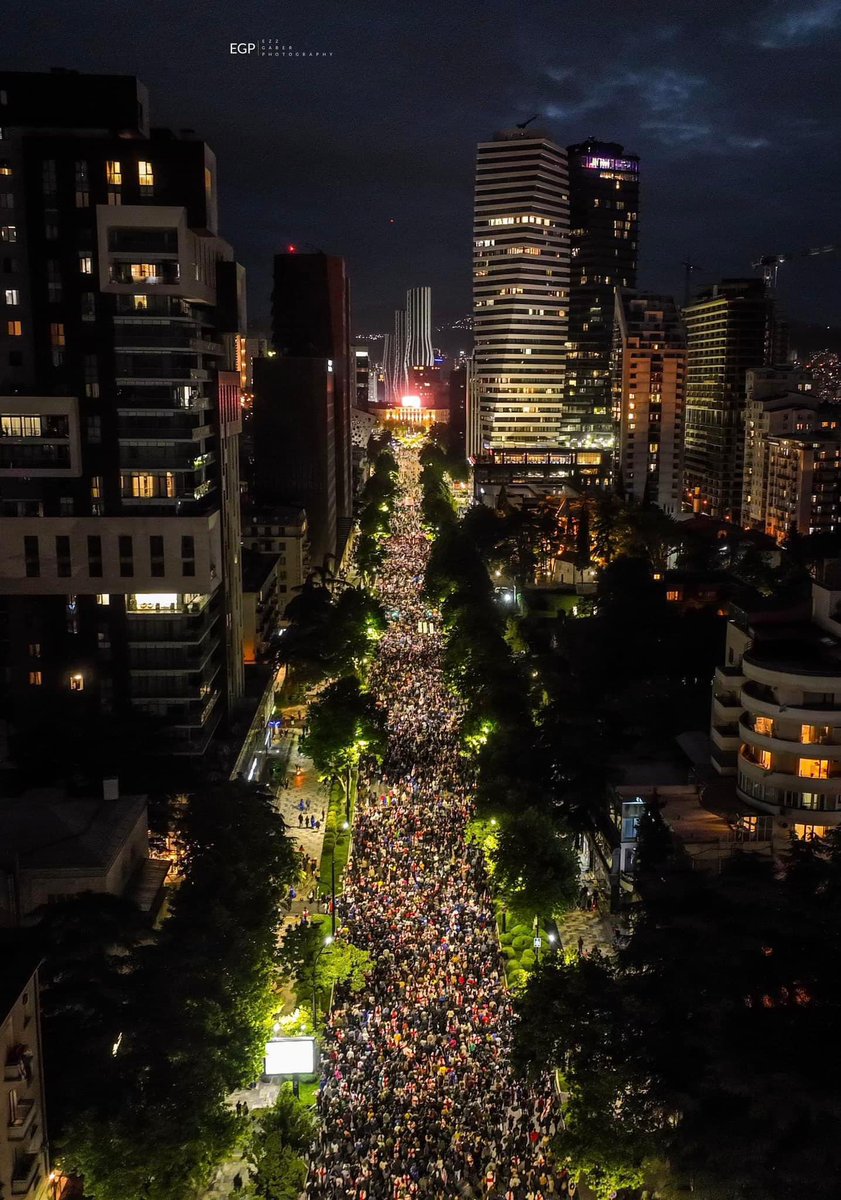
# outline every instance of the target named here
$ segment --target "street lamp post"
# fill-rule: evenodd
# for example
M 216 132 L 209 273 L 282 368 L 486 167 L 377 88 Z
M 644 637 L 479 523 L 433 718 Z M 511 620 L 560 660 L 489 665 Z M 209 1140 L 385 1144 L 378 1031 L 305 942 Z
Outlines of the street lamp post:
M 542 937 L 538 935 L 533 938 L 533 944 L 535 952 L 536 963 L 539 965 L 540 959 L 540 951 L 542 944 Z
M 318 998 L 317 975 L 317 966 L 321 956 L 326 948 L 334 942 L 334 937 L 332 934 L 326 936 L 322 945 L 319 949 L 315 957 L 313 968 L 313 1003 L 312 1007 L 313 1023 L 313 1031 L 315 1032 L 317 1025 L 317 1008 Z
M 335 874 L 335 844 L 331 860 L 331 934 L 334 938 L 336 931 L 336 897 Z

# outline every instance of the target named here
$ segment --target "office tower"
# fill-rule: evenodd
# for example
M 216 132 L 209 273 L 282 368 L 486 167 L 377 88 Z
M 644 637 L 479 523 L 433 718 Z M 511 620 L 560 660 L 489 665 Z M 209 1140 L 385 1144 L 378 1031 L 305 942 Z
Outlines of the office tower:
M 433 367 L 435 359 L 432 341 L 431 287 L 424 286 L 411 289 L 407 292 L 407 358 L 409 367 Z
M 312 563 L 320 566 L 327 557 L 336 556 L 338 526 L 336 472 L 334 374 L 332 362 L 329 358 L 284 357 L 278 356 L 255 360 L 253 413 L 254 447 L 254 509 L 267 509 L 290 505 L 304 507 L 309 527 Z M 246 518 L 246 526 L 252 524 L 250 512 Z
M 449 424 L 454 443 L 463 457 L 467 457 L 467 404 L 468 382 L 468 359 L 463 359 L 450 370 L 448 381 L 449 405 Z
M 818 425 L 818 399 L 813 390 L 811 374 L 800 369 L 787 367 L 750 370 L 746 372 L 745 393 L 745 426 L 742 510 L 742 524 L 765 531 L 768 505 L 768 468 L 769 438 L 811 430 Z
M 354 407 L 367 412 L 370 396 L 370 379 L 372 368 L 370 351 L 367 347 L 353 346 L 351 355 L 354 371 L 352 394 Z
M 541 449 L 556 447 L 563 443 L 562 424 L 569 284 L 569 206 L 566 153 L 545 135 L 527 129 L 499 133 L 494 140 L 477 146 L 474 217 L 474 301 L 475 367 L 482 450 Z
M 4 688 L 15 719 L 28 725 L 68 704 L 76 714 L 139 709 L 162 722 L 161 745 L 186 753 L 201 753 L 242 682 L 230 647 L 239 644 L 238 491 L 239 382 L 235 353 L 243 327 L 242 274 L 217 231 L 216 158 L 190 131 L 150 130 L 146 90 L 132 77 L 1 73 L 2 253 L 4 312 L 0 327 L 0 405 L 4 438 L 0 458 L 0 655 L 7 667 Z
M 615 288 L 636 288 L 639 196 L 639 158 L 625 152 L 623 145 L 591 139 L 567 148 L 570 203 L 570 274 L 569 323 L 564 416 L 564 432 L 575 445 L 611 445 L 615 432 L 611 409 L 611 378 L 610 361 L 613 332 Z
M 761 279 L 725 279 L 700 293 L 682 312 L 687 332 L 688 365 L 684 457 L 684 506 L 716 518 L 740 522 L 742 501 L 746 370 L 773 365 L 785 361 L 785 332 L 775 319 L 774 301 Z
M 384 361 L 386 380 L 386 403 L 392 406 L 399 406 L 402 398 L 407 392 L 409 380 L 408 369 L 407 315 L 405 310 L 395 310 L 393 333 L 386 336 L 385 356 Z
M 618 464 L 626 494 L 641 503 L 655 503 L 670 515 L 680 510 L 682 491 L 682 449 L 687 360 L 686 336 L 672 297 L 616 289 L 613 372 L 614 402 L 619 420 Z
M 335 504 L 339 523 L 348 522 L 352 514 L 353 500 L 352 491 L 350 413 L 353 381 L 350 348 L 350 310 L 349 283 L 344 258 L 318 253 L 291 252 L 275 255 L 272 303 L 272 333 L 273 347 L 279 357 L 321 358 L 331 360 L 334 391 L 333 437 L 335 456 L 334 472 L 336 493 Z

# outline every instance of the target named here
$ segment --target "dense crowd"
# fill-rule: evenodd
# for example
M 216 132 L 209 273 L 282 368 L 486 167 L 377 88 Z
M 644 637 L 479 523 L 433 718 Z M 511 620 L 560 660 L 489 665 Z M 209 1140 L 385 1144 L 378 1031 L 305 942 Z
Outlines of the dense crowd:
M 389 748 L 381 779 L 362 790 L 354 833 L 354 847 L 341 908 L 342 927 L 356 944 L 370 950 L 376 965 L 363 991 L 339 997 L 325 1039 L 318 1142 L 313 1152 L 307 1188 L 309 1200 L 404 1200 L 416 1196 L 444 1200 L 454 1197 L 535 1200 L 565 1192 L 573 1186 L 552 1163 L 549 1145 L 558 1119 L 551 1088 L 537 1092 L 512 1078 L 507 1062 L 512 1014 L 499 950 L 485 864 L 480 849 L 466 840 L 470 804 L 457 747 L 458 703 L 444 683 L 438 625 L 426 611 L 421 590 L 430 545 L 421 525 L 417 455 L 403 448 L 398 453 L 402 488 L 379 591 L 391 619 L 374 670 L 373 687 L 387 712 Z

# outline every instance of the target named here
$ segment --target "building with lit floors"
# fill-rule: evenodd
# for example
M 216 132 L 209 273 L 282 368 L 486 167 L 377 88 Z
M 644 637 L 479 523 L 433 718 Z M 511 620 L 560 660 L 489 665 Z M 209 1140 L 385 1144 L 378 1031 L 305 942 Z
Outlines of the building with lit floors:
M 637 293 L 617 288 L 615 302 L 615 326 L 613 360 L 614 404 L 619 418 L 618 465 L 625 493 L 640 503 L 654 503 L 671 515 L 680 511 L 682 492 L 682 449 L 687 357 L 685 333 L 674 302 L 670 297 Z
M 2 975 L 0 979 L 0 1054 L 3 1066 L 4 1113 L 0 1126 L 0 1195 L 28 1200 L 50 1200 L 61 1195 L 59 1189 L 63 1181 L 51 1174 L 48 1150 L 37 959 L 32 953 L 4 946 Z
M 303 584 L 310 569 L 310 546 L 307 516 L 303 508 L 292 506 L 276 506 L 272 508 L 251 511 L 243 517 L 243 547 L 278 560 L 277 579 L 280 612 Z
M 327 506 L 335 509 L 339 526 L 350 519 L 353 508 L 350 419 L 354 381 L 350 336 L 350 288 L 345 259 L 319 252 L 301 253 L 291 246 L 287 252 L 275 255 L 272 298 L 272 347 L 279 358 L 329 360 L 332 379 L 331 424 L 334 461 L 332 471 L 334 496 L 327 497 Z M 335 552 L 337 546 L 331 545 L 328 552 Z
M 725 279 L 700 293 L 695 300 L 683 309 L 688 356 L 684 461 L 684 507 L 695 512 L 738 523 L 742 518 L 746 374 L 749 369 L 773 366 L 785 362 L 787 343 L 784 327 L 777 320 L 774 299 L 760 279 Z
M 756 811 L 774 816 L 776 828 L 798 837 L 820 835 L 841 821 L 841 579 L 813 586 L 811 613 L 735 612 L 728 626 L 724 665 L 718 668 L 714 679 L 711 728 L 712 763 L 718 774 L 735 776 L 737 795 Z
M 567 147 L 570 206 L 570 286 L 563 430 L 570 443 L 577 445 L 611 444 L 615 432 L 612 411 L 611 362 L 614 316 L 614 289 L 637 287 L 639 203 L 639 157 L 626 152 L 621 144 L 590 139 Z
M 410 368 L 428 368 L 434 366 L 435 358 L 432 340 L 432 312 L 431 287 L 423 286 L 410 289 L 407 293 L 407 360 Z
M 4 213 L 0 337 L 0 657 L 6 670 L 0 682 L 13 722 L 35 724 L 59 704 L 76 714 L 139 711 L 162 724 L 161 749 L 200 754 L 241 689 L 238 502 L 239 360 L 243 275 L 217 231 L 216 164 L 211 150 L 192 134 L 150 129 L 147 92 L 134 78 L 57 73 L 0 75 Z
M 819 401 L 813 390 L 810 374 L 795 368 L 765 368 L 747 371 L 742 512 L 742 524 L 777 537 L 786 535 L 793 519 L 800 533 L 808 533 L 817 522 L 810 519 L 812 503 L 821 508 L 814 516 L 826 517 L 825 501 L 802 486 L 808 481 L 797 468 L 802 459 L 792 440 L 820 429 Z M 793 474 L 793 487 L 789 491 L 788 480 Z M 788 519 L 789 525 L 780 526 L 781 519 Z
M 473 236 L 474 366 L 483 452 L 545 450 L 563 445 L 563 410 L 569 292 L 569 195 L 566 152 L 546 135 L 536 131 L 515 129 L 497 134 L 494 140 L 478 145 L 476 163 Z

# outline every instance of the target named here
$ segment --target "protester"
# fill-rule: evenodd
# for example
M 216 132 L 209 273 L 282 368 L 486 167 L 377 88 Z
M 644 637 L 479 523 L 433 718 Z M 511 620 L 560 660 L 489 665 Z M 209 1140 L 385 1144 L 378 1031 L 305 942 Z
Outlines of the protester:
M 481 850 L 465 840 L 472 805 L 458 746 L 459 703 L 445 683 L 438 623 L 433 634 L 418 632 L 427 615 L 421 592 L 430 544 L 421 524 L 418 456 L 405 448 L 398 451 L 402 489 L 378 591 L 387 610 L 398 611 L 381 642 L 371 684 L 388 720 L 389 746 L 380 781 L 366 780 L 360 789 L 351 860 L 337 907 L 342 924 L 337 934 L 370 951 L 376 966 L 361 993 L 340 995 L 324 1038 L 322 1086 L 319 1095 L 320 1130 L 307 1181 L 308 1200 L 450 1200 L 458 1196 L 503 1200 L 542 1200 L 559 1192 L 563 1174 L 552 1163 L 548 1142 L 559 1120 L 551 1087 L 533 1089 L 514 1079 L 507 1065 L 513 1016 L 498 944 L 486 867 Z

